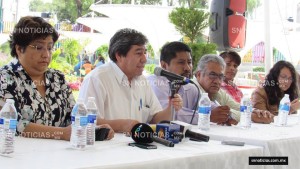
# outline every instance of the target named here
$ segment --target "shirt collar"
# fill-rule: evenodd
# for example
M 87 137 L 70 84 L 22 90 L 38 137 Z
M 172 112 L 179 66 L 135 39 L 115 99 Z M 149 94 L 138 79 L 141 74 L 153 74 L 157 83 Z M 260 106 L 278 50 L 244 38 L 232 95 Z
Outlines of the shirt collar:
M 112 67 L 115 72 L 115 76 L 119 84 L 123 84 L 123 85 L 127 84 L 129 85 L 128 77 L 126 75 L 119 67 L 115 62 L 109 62 L 109 63 Z M 139 77 L 136 77 L 131 80 L 134 80 Z

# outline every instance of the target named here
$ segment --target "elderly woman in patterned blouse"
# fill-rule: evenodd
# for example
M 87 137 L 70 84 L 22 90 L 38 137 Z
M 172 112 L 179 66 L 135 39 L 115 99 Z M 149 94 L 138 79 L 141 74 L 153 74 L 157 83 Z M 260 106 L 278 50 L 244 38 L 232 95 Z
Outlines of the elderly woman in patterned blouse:
M 0 69 L 0 109 L 4 104 L 6 99 L 14 99 L 18 117 L 18 121 L 17 130 L 19 134 L 26 137 L 43 138 L 69 140 L 71 131 L 70 122 L 70 114 L 75 102 L 71 91 L 66 82 L 63 74 L 56 70 L 48 68 L 52 57 L 52 51 L 54 44 L 58 39 L 58 34 L 54 28 L 41 17 L 32 17 L 28 16 L 20 19 L 10 37 L 9 41 L 11 50 L 11 54 L 14 58 L 11 62 Z M 111 139 L 115 133 L 111 128 L 108 138 Z

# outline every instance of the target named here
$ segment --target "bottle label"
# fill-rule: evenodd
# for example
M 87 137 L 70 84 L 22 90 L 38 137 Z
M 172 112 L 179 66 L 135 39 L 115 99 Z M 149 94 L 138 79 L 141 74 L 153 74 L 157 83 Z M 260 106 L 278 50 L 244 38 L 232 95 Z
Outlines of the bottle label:
M 289 112 L 290 108 L 291 107 L 287 104 L 280 104 L 279 109 L 280 110 L 284 110 Z
M 15 119 L 4 119 L 4 129 L 11 129 L 15 130 L 17 126 L 17 120 Z
M 198 109 L 198 113 L 205 114 L 210 114 L 211 108 L 212 107 L 199 107 Z
M 88 123 L 92 123 L 92 124 L 96 123 L 96 115 L 94 114 L 89 114 L 88 117 Z
M 87 124 L 87 116 L 76 116 L 75 119 L 75 126 L 86 126 Z

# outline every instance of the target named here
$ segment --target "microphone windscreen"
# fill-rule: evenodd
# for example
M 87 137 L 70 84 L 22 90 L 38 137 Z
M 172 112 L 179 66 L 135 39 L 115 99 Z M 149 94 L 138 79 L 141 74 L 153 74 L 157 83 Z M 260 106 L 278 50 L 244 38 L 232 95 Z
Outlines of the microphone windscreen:
M 154 70 L 154 74 L 157 76 L 161 76 L 161 71 L 164 70 L 160 67 L 156 67 Z
M 134 125 L 132 129 L 131 130 L 131 136 L 134 141 L 138 143 L 151 143 L 153 142 L 152 137 L 153 136 L 153 132 L 152 128 L 148 125 L 144 123 L 139 123 L 135 125 Z

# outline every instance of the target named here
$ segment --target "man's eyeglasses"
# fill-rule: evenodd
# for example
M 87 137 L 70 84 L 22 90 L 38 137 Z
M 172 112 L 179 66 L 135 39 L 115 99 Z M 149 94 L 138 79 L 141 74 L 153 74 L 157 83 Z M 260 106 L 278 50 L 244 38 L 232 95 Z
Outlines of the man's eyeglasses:
M 48 47 L 44 47 L 43 45 L 28 45 L 29 47 L 37 49 L 36 50 L 36 51 L 41 53 L 42 52 L 45 50 L 49 52 L 51 54 L 53 51 L 54 50 L 52 46 Z
M 212 80 L 220 79 L 221 81 L 224 80 L 225 77 L 224 74 L 219 74 L 212 72 L 208 74 L 208 77 Z

